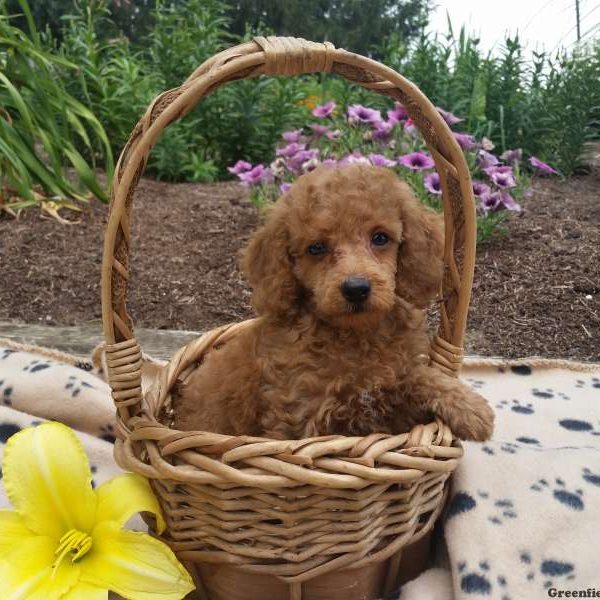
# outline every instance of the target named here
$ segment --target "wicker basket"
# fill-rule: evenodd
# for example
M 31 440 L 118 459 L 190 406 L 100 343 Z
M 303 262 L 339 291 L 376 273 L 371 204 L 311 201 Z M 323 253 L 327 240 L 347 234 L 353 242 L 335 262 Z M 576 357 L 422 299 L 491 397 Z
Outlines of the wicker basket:
M 102 301 L 109 379 L 118 413 L 116 459 L 123 468 L 147 476 L 162 505 L 168 528 L 163 538 L 194 575 L 200 597 L 212 600 L 261 599 L 370 599 L 390 592 L 427 557 L 424 542 L 442 508 L 447 481 L 463 452 L 447 426 L 440 422 L 416 426 L 410 433 L 394 436 L 375 434 L 363 438 L 339 436 L 287 441 L 172 430 L 162 422 L 175 381 L 197 366 L 204 354 L 233 337 L 250 322 L 219 327 L 179 350 L 161 371 L 153 387 L 142 395 L 141 376 L 142 357 L 126 308 L 129 267 L 130 223 L 133 194 L 151 149 L 164 128 L 191 111 L 200 99 L 230 81 L 263 75 L 290 76 L 313 72 L 331 72 L 402 103 L 423 135 L 440 174 L 445 216 L 445 269 L 440 306 L 440 327 L 430 349 L 431 362 L 448 374 L 456 375 L 462 363 L 462 344 L 473 276 L 476 223 L 470 177 L 463 154 L 445 122 L 419 89 L 391 69 L 372 60 L 331 46 L 292 38 L 260 37 L 220 53 L 203 64 L 179 87 L 159 95 L 136 126 L 117 164 L 104 247 L 102 274 Z M 402 549 L 411 546 L 401 561 Z

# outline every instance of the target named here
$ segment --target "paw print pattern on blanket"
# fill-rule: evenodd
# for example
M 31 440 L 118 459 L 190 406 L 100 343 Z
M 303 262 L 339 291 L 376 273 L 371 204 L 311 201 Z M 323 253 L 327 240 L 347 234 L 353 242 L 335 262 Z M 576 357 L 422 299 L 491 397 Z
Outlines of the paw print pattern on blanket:
M 33 360 L 31 363 L 23 368 L 23 371 L 31 373 L 36 373 L 43 370 L 47 369 L 51 367 L 53 363 L 47 360 Z
M 480 500 L 480 507 L 488 513 L 488 520 L 495 525 L 501 525 L 503 521 L 517 518 L 517 514 L 515 510 L 513 501 L 507 498 L 492 499 L 488 492 L 479 490 L 477 494 Z M 471 495 L 464 491 L 460 491 L 454 494 L 446 512 L 446 521 L 457 515 L 468 512 L 478 507 L 478 501 Z
M 90 389 L 96 389 L 95 386 L 83 381 L 72 375 L 68 377 L 68 380 L 65 386 L 65 389 L 70 391 L 71 397 L 77 397 L 81 391 L 83 387 Z
M 12 401 L 11 397 L 13 392 L 13 388 L 12 385 L 7 384 L 4 380 L 0 380 L 0 399 L 2 404 L 6 406 L 12 406 Z
M 577 419 L 569 418 L 559 420 L 559 425 L 565 429 L 569 431 L 578 432 L 591 432 L 593 436 L 600 434 L 600 432 L 595 432 L 592 424 L 588 421 Z
M 543 587 L 547 589 L 561 583 L 560 581 L 556 581 L 557 577 L 571 580 L 575 578 L 575 567 L 572 563 L 552 558 L 548 558 L 542 559 L 536 567 L 529 551 L 521 551 L 519 557 L 521 563 L 525 568 L 527 581 L 535 581 L 539 578 L 541 580 Z
M 553 487 L 552 492 L 554 499 L 573 510 L 580 511 L 584 510 L 583 491 L 582 489 L 578 489 L 571 491 L 567 489 L 564 481 L 560 478 L 555 478 L 555 486 L 550 486 L 545 479 L 540 479 L 529 488 L 532 490 L 538 492 L 544 491 L 550 487 Z
M 492 584 L 489 573 L 489 564 L 485 561 L 481 561 L 476 569 L 469 569 L 467 563 L 462 561 L 457 566 L 460 577 L 460 586 L 462 591 L 467 594 L 490 595 L 492 588 Z
M 587 467 L 583 469 L 583 479 L 588 483 L 592 485 L 600 487 L 600 475 L 591 472 L 589 468 L 588 469 Z

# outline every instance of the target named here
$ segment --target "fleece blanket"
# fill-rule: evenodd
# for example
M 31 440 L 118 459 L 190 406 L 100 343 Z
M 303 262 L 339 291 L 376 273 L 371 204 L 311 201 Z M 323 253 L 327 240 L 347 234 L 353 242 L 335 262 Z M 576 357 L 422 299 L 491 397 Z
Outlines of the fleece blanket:
M 430 569 L 400 590 L 400 600 L 439 600 L 488 598 L 512 600 L 558 597 L 559 591 L 600 590 L 600 562 L 597 551 L 600 534 L 600 365 L 584 365 L 562 361 L 527 360 L 514 363 L 497 360 L 468 359 L 461 377 L 489 400 L 496 413 L 496 430 L 493 440 L 485 444 L 465 443 L 465 456 L 454 476 L 451 497 L 443 519 L 444 543 Z M 107 384 L 101 379 L 101 363 L 0 341 L 0 460 L 6 440 L 19 429 L 48 420 L 60 420 L 76 430 L 88 453 L 96 485 L 120 472 L 112 458 L 114 412 Z M 0 508 L 8 508 L 0 473 Z

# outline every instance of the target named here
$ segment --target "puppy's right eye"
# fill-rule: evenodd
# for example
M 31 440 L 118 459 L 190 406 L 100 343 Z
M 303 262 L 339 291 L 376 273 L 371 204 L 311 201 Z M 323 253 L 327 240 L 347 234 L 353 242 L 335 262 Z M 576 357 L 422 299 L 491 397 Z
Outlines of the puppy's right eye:
M 321 242 L 317 242 L 308 246 L 307 251 L 310 255 L 316 256 L 325 254 L 327 251 L 327 247 L 325 243 Z

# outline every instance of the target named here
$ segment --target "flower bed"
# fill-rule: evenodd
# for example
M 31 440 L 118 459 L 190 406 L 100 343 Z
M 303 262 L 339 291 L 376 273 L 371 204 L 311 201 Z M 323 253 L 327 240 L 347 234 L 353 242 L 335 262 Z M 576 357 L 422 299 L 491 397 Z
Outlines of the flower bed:
M 397 103 L 383 117 L 380 110 L 354 103 L 344 110 L 332 100 L 312 108 L 310 121 L 303 128 L 282 133 L 282 142 L 275 150 L 274 160 L 268 166 L 263 164 L 254 165 L 241 159 L 227 169 L 252 190 L 252 198 L 259 204 L 271 202 L 287 191 L 296 178 L 320 165 L 340 166 L 356 163 L 361 163 L 392 168 L 411 185 L 422 201 L 437 209 L 441 208 L 440 179 L 432 159 L 420 134 L 402 105 Z M 510 149 L 498 156 L 491 152 L 496 148 L 488 138 L 478 139 L 466 132 L 454 131 L 455 138 L 467 157 L 473 178 L 473 191 L 477 203 L 478 225 L 478 237 L 481 242 L 499 229 L 509 213 L 522 211 L 518 200 L 530 193 L 530 177 L 523 168 L 523 153 L 521 149 Z M 540 174 L 557 174 L 556 170 L 534 157 L 529 157 L 530 165 Z M 441 108 L 437 109 L 451 128 L 458 125 L 464 120 Z

